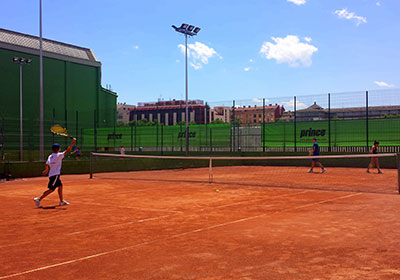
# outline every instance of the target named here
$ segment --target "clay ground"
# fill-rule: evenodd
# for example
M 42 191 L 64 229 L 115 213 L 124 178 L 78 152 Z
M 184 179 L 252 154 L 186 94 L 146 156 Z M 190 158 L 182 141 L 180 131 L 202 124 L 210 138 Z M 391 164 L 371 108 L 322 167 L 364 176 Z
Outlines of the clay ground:
M 196 169 L 97 174 L 90 180 L 87 175 L 62 175 L 65 197 L 71 204 L 59 208 L 57 193 L 52 194 L 42 202 L 43 208 L 36 208 L 32 198 L 44 192 L 47 181 L 45 177 L 11 181 L 0 183 L 0 279 L 211 279 L 400 279 L 400 195 L 396 193 L 397 170 L 386 170 L 384 175 L 365 174 L 365 169 L 331 168 L 324 174 L 307 174 L 303 168 L 269 169 L 262 167 L 216 167 L 212 173 L 216 183 L 208 184 L 208 168 Z

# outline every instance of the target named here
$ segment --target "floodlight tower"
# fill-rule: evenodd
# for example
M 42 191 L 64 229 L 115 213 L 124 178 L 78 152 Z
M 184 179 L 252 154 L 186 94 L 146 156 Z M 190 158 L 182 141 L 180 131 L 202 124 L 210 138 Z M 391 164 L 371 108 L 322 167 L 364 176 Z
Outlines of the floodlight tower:
M 19 71 L 20 91 L 20 161 L 24 160 L 23 159 L 23 102 L 22 87 L 23 83 L 22 68 L 23 65 L 28 65 L 33 61 L 30 59 L 23 58 L 17 57 L 13 57 L 12 61 L 15 63 L 19 64 Z
M 183 23 L 179 28 L 173 25 L 172 26 L 175 30 L 176 31 L 185 35 L 185 79 L 186 95 L 185 104 L 186 102 L 185 109 L 185 142 L 186 140 L 185 151 L 186 155 L 190 154 L 189 153 L 189 129 L 188 125 L 189 121 L 188 114 L 188 72 L 187 60 L 188 62 L 187 36 L 195 36 L 200 30 L 200 28 L 192 25 L 190 25 Z

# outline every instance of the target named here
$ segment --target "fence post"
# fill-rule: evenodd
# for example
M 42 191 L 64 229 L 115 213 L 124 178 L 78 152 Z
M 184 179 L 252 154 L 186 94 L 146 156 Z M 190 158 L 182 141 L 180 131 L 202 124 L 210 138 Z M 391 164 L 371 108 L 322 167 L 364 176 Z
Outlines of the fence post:
M 368 112 L 369 103 L 368 105 L 369 100 L 368 95 L 368 91 L 366 91 L 366 149 L 368 152 L 369 146 L 369 125 L 368 121 L 369 117 L 369 110 Z
M 55 124 L 55 108 L 53 108 L 53 113 L 52 126 Z M 54 138 L 55 136 L 53 132 L 52 135 L 52 143 L 56 142 L 54 140 Z
M 206 101 L 205 112 L 205 149 L 207 145 L 208 140 L 207 142 L 208 135 L 207 124 L 207 115 L 208 117 L 207 111 L 207 107 L 208 105 Z
M 133 152 L 133 127 L 131 124 L 130 129 L 130 137 L 131 135 L 130 139 L 131 145 L 130 144 L 131 148 L 131 152 Z
M 263 116 L 262 131 L 262 145 L 263 151 L 265 154 L 265 98 L 263 98 Z
M 212 128 L 210 128 L 210 152 L 211 154 L 213 150 L 212 141 Z
M 163 155 L 163 139 L 164 141 L 163 128 L 165 126 L 161 125 L 161 155 Z
M 231 134 L 231 152 L 235 150 L 235 125 L 236 127 L 235 120 L 235 100 L 233 100 L 233 104 L 232 117 Z M 233 128 L 233 132 L 232 130 Z
M 296 96 L 294 96 L 294 151 L 297 152 L 297 142 L 296 135 L 297 137 L 296 124 L 297 120 L 296 113 Z
M 5 150 L 4 144 L 5 140 L 4 142 L 4 133 L 5 135 L 4 128 L 4 116 L 2 116 L 2 121 L 0 129 L 0 146 L 1 154 L 1 158 L 0 160 L 5 160 L 4 155 L 4 148 Z
M 76 130 L 76 133 L 75 131 L 76 138 L 80 139 L 78 137 L 79 126 L 79 122 L 78 117 L 79 119 L 78 112 L 77 110 L 76 112 L 76 128 L 75 126 Z
M 66 108 L 65 111 L 65 128 L 68 129 L 68 112 Z M 68 138 L 66 137 L 64 137 L 64 142 L 66 146 L 67 144 Z
M 396 165 L 397 169 L 398 185 L 398 191 L 400 195 L 400 155 L 398 152 L 396 155 Z
M 136 152 L 137 144 L 137 127 L 135 123 L 134 130 L 134 149 Z
M 179 134 L 180 138 L 179 136 L 180 142 L 180 152 L 184 151 L 183 150 L 182 143 L 182 120 L 183 122 L 182 117 L 182 105 L 180 102 L 180 119 L 179 117 L 180 121 L 180 132 Z
M 158 119 L 158 112 L 159 114 L 158 108 L 158 104 L 156 107 L 156 114 L 157 118 L 156 127 L 156 149 L 157 153 L 159 149 L 158 141 L 159 140 L 158 137 L 159 139 L 158 135 L 159 137 L 158 132 L 159 134 L 158 128 L 159 124 Z M 160 115 L 160 124 L 161 122 L 161 113 Z
M 328 132 L 329 136 L 328 141 L 328 151 L 331 152 L 331 113 L 330 108 L 331 110 L 330 97 L 330 93 L 328 93 Z
M 94 113 L 94 149 L 97 153 L 97 113 L 95 108 Z

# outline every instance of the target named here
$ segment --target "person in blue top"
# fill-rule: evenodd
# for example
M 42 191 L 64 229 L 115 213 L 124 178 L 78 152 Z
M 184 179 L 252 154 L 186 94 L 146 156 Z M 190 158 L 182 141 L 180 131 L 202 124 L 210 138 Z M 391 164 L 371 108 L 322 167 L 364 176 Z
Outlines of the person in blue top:
M 308 173 L 313 173 L 313 169 L 315 166 L 316 163 L 320 168 L 321 166 L 321 173 L 324 173 L 326 170 L 316 157 L 312 159 L 312 164 L 311 169 L 308 170 Z M 313 147 L 312 151 L 310 151 L 309 155 L 312 156 L 319 156 L 319 146 L 317 142 L 316 143 L 316 138 L 314 138 L 312 139 L 313 145 Z

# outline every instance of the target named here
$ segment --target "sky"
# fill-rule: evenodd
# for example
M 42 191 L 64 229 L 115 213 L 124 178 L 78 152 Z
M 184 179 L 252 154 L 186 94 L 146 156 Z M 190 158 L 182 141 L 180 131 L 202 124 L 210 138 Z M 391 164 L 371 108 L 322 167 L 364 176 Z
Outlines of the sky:
M 188 38 L 189 59 L 189 99 L 198 99 L 218 104 L 233 100 L 259 100 L 266 98 L 300 95 L 325 94 L 329 92 L 349 92 L 398 88 L 400 84 L 400 16 L 400 0 L 206 0 L 194 2 L 171 0 L 150 0 L 146 1 L 126 0 L 83 0 L 77 1 L 43 0 L 43 37 L 62 42 L 92 49 L 96 57 L 102 64 L 102 86 L 109 87 L 118 94 L 118 102 L 135 105 L 139 102 L 145 102 L 185 98 L 185 57 L 184 36 L 174 31 L 171 25 L 191 24 L 202 28 L 197 36 Z M 39 0 L 0 0 L 0 28 L 39 36 Z

